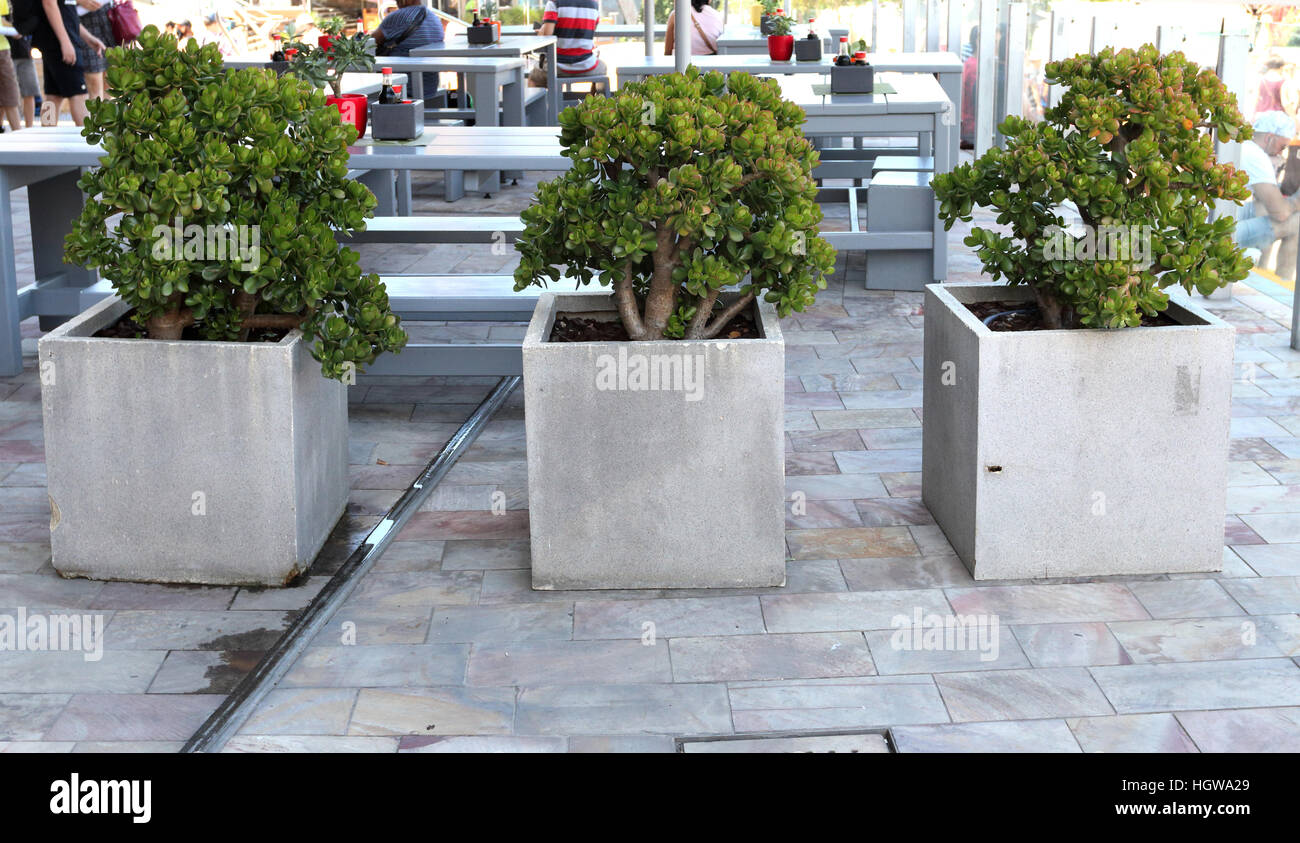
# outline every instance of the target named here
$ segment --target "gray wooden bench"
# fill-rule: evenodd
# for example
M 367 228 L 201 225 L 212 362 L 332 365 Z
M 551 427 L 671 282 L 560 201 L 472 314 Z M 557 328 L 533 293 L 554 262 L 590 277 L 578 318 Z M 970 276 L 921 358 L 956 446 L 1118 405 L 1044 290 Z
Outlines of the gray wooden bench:
M 906 155 L 880 155 L 873 163 L 873 173 L 888 171 L 921 172 L 934 172 L 934 156 Z
M 381 274 L 394 312 L 407 322 L 443 321 L 456 322 L 525 322 L 530 320 L 542 287 L 531 287 L 516 293 L 513 276 L 506 274 Z M 384 354 L 365 370 L 372 375 L 506 376 L 522 374 L 521 343 L 516 341 L 410 343 L 400 354 Z M 514 242 L 525 227 L 516 216 L 440 216 L 380 217 L 367 221 L 367 230 L 337 235 L 339 242 L 350 245 L 373 244 L 481 244 Z M 823 232 L 822 236 L 838 248 L 863 248 L 862 237 L 878 241 L 894 235 L 859 232 Z M 104 280 L 82 290 L 80 304 L 83 310 L 113 292 L 108 281 Z M 575 283 L 563 281 L 546 289 L 573 290 Z M 907 242 L 898 247 L 925 247 L 921 243 Z

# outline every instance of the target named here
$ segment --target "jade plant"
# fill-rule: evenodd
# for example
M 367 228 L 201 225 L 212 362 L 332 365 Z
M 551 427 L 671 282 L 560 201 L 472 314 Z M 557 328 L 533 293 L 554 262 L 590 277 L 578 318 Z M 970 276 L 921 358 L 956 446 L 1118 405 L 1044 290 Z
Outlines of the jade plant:
M 758 297 L 774 304 L 781 317 L 810 306 L 834 264 L 834 249 L 817 235 L 822 216 L 811 172 L 819 155 L 802 135 L 803 111 L 781 97 L 776 81 L 743 74 L 701 73 L 692 66 L 686 73 L 655 76 L 623 86 L 614 97 L 592 97 L 560 114 L 561 145 L 574 165 L 560 177 L 539 185 L 534 203 L 521 214 L 526 228 L 515 244 L 522 257 L 514 276 L 517 291 L 566 276 L 586 286 L 593 280 L 612 286 L 619 316 L 631 340 L 712 338 Z M 719 296 L 729 287 L 737 295 L 723 308 Z
M 328 86 L 336 98 L 342 96 L 343 74 L 349 72 L 371 72 L 375 66 L 375 43 L 372 37 L 365 33 L 357 33 L 351 36 L 336 35 L 327 50 L 315 45 L 295 44 L 297 51 L 291 60 L 290 72 L 318 87 Z
M 146 338 L 248 341 L 264 331 L 302 330 L 326 376 L 342 379 L 383 352 L 400 350 L 406 339 L 377 275 L 361 273 L 357 253 L 337 246 L 335 232 L 363 229 L 377 201 L 364 186 L 347 178 L 350 145 L 356 129 L 340 122 L 338 111 L 324 103 L 322 93 L 298 79 L 255 68 L 227 72 L 216 45 L 177 47 L 176 39 L 148 26 L 133 49 L 110 49 L 107 76 L 112 99 L 89 101 L 83 136 L 104 148 L 100 166 L 84 174 L 78 184 L 89 198 L 66 243 L 68 258 L 98 268 L 132 309 L 131 316 Z
M 999 128 L 1007 144 L 932 180 L 946 229 L 959 219 L 970 221 L 973 206 L 992 207 L 1009 233 L 975 227 L 965 239 L 992 278 L 1031 287 L 1046 327 L 1132 328 L 1168 307 L 1166 288 L 1176 285 L 1206 294 L 1247 276 L 1251 264 L 1232 240 L 1236 221 L 1228 213 L 1209 219 L 1213 201 L 1240 203 L 1249 197 L 1244 173 L 1216 160 L 1211 130 L 1224 140 L 1243 140 L 1252 136 L 1233 95 L 1210 69 L 1202 69 L 1179 52 L 1163 54 L 1150 44 L 1137 49 L 1108 49 L 1047 64 L 1048 83 L 1064 86 L 1059 102 L 1037 123 L 1012 115 Z M 1078 211 L 1084 230 L 1068 228 L 1062 211 L 1069 205 Z M 1107 239 L 1113 248 L 1094 248 Z

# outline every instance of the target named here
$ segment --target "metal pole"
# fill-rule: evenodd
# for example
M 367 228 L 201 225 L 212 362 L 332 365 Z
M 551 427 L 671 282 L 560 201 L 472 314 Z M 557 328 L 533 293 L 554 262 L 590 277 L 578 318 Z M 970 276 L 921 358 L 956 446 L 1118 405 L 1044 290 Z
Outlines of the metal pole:
M 999 116 L 999 124 L 1006 115 L 1023 116 L 1024 56 L 1026 52 L 1028 5 L 1022 2 L 1014 2 L 1010 4 L 1006 33 L 1006 72 L 1004 81 L 1003 112 Z
M 916 27 L 917 15 L 916 0 L 903 0 L 902 5 L 903 25 L 902 52 L 907 53 L 916 51 Z
M 996 62 L 995 50 L 998 9 L 997 0 L 979 0 L 979 20 L 977 73 L 975 111 L 976 119 L 974 144 L 976 157 L 992 148 L 994 129 L 994 109 Z
M 939 50 L 940 42 L 940 0 L 926 0 L 926 51 L 935 52 Z
M 654 0 L 644 0 L 643 7 L 644 44 L 646 57 L 651 57 L 653 54 L 654 40 Z
M 692 6 L 689 0 L 676 0 L 675 7 L 675 41 L 674 48 L 675 68 L 676 72 L 684 72 L 690 62 L 691 40 L 690 35 L 692 30 L 691 21 Z
M 962 0 L 948 0 L 947 41 L 945 50 L 960 57 L 963 41 L 962 25 L 964 21 Z

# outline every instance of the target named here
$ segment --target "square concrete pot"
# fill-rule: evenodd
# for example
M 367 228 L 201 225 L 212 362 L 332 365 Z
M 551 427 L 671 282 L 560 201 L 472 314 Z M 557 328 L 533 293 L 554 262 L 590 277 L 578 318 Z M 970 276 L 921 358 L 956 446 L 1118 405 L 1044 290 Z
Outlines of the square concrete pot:
M 309 566 L 346 507 L 348 495 L 346 386 L 323 377 L 300 332 L 293 331 L 278 343 L 163 341 L 93 337 L 129 311 L 126 302 L 111 296 L 48 334 L 39 341 L 53 564 L 61 574 L 99 579 L 183 583 L 283 585 Z
M 981 284 L 927 286 L 924 309 L 923 501 L 976 580 L 1221 571 L 1226 498 L 1234 328 L 1193 304 L 1173 301 L 1166 312 L 1179 325 L 1111 330 L 1094 329 L 993 332 L 965 306 L 979 301 L 1033 300 L 1028 288 Z
M 709 588 L 779 586 L 785 582 L 784 499 L 784 344 L 774 309 L 767 303 L 754 307 L 762 338 L 635 342 L 554 343 L 547 341 L 558 313 L 615 319 L 614 302 L 608 293 L 542 293 L 522 345 L 533 588 L 538 589 Z

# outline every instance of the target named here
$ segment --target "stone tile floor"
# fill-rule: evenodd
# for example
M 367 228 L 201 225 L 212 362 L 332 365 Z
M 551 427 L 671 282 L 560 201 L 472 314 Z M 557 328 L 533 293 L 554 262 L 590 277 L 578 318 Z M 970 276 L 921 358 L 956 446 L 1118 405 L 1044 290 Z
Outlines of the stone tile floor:
M 1224 572 L 1220 574 L 974 583 L 920 502 L 921 296 L 861 290 L 862 256 L 849 255 L 814 310 L 787 319 L 787 484 L 807 500 L 806 511 L 788 516 L 789 582 L 784 588 L 725 591 L 532 592 L 529 586 L 526 470 L 520 394 L 515 394 L 226 751 L 673 751 L 675 738 L 891 729 L 898 750 L 1177 751 L 1300 750 L 1300 353 L 1289 350 L 1287 305 L 1240 283 L 1232 300 L 1209 304 L 1239 329 Z M 490 389 L 495 379 L 371 378 L 352 389 L 352 495 L 348 514 L 307 577 L 290 589 L 191 588 L 60 580 L 50 567 L 37 379 L 31 370 L 0 382 L 0 613 L 70 610 L 104 616 L 104 658 L 89 663 L 76 653 L 0 653 L 0 748 L 9 751 L 175 750 L 220 701 Z M 995 660 L 970 651 L 894 649 L 892 619 L 917 613 L 997 614 L 1002 625 Z M 508 271 L 513 261 L 484 247 L 366 248 L 365 265 L 378 271 Z M 440 201 L 437 176 L 416 189 L 426 213 L 517 212 L 533 182 L 449 206 Z M 518 325 L 412 325 L 418 338 L 508 336 Z M 979 280 L 978 264 L 952 231 L 951 281 Z M 646 621 L 656 624 L 653 645 L 640 640 Z M 811 748 L 809 742 L 734 748 Z M 20 273 L 30 251 L 20 232 Z M 691 744 L 688 751 L 718 751 L 719 745 Z M 842 212 L 826 227 L 845 227 Z

